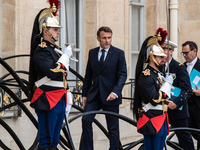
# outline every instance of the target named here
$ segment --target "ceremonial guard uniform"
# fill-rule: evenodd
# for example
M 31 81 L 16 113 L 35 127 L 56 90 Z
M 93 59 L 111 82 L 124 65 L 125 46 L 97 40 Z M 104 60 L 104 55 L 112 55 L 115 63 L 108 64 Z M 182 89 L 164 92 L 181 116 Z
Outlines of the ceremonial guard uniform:
M 167 106 L 165 100 L 170 96 L 170 92 L 173 81 L 173 77 L 170 75 L 165 78 L 163 77 L 161 72 L 159 72 L 158 67 L 164 63 L 164 57 L 165 55 L 163 50 L 160 45 L 164 43 L 167 32 L 160 28 L 158 29 L 154 37 L 151 36 L 146 39 L 143 44 L 140 52 L 136 68 L 135 88 L 134 99 L 134 114 L 136 114 L 138 120 L 137 124 L 137 128 L 138 132 L 144 134 L 144 142 L 145 150 L 162 150 L 164 147 L 167 135 L 169 131 L 168 121 Z
M 60 32 L 59 30 L 61 27 L 56 19 L 53 14 L 55 14 L 60 3 L 58 0 L 54 0 L 53 4 L 51 0 L 49 0 L 51 8 L 44 9 L 39 12 L 35 19 L 32 35 L 31 44 L 31 49 L 30 66 L 29 73 L 30 71 L 29 80 L 29 85 L 31 104 L 30 104 L 35 110 L 38 117 L 38 127 L 39 139 L 38 150 L 52 150 L 56 149 L 59 141 L 60 132 L 65 114 L 65 110 L 67 103 L 70 99 L 66 96 L 71 94 L 67 92 L 68 88 L 66 79 L 69 68 L 69 58 L 72 54 L 72 46 L 65 47 L 63 55 L 57 54 L 60 49 L 55 43 L 58 39 Z
M 64 95 L 66 91 L 65 91 L 63 79 L 63 76 L 65 81 L 66 72 L 67 70 L 63 64 L 61 64 L 57 63 L 59 59 L 60 55 L 54 50 L 57 46 L 45 40 L 43 40 L 41 44 L 39 44 L 35 51 L 33 60 L 35 68 L 36 74 L 37 72 L 38 79 L 35 83 L 37 87 L 34 93 L 33 97 L 31 101 L 31 106 L 34 108 L 48 111 L 52 109 L 59 101 Z M 58 67 L 59 69 L 56 68 Z M 66 80 L 65 83 L 67 82 Z

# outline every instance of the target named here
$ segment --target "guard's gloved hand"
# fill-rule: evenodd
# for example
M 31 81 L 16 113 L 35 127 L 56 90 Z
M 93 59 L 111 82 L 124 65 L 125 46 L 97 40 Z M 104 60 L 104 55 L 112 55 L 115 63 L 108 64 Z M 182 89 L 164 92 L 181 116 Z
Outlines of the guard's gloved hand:
M 165 81 L 162 85 L 160 89 L 160 91 L 164 92 L 168 97 L 170 99 L 171 98 L 171 94 L 170 93 L 173 86 L 172 87 L 173 81 L 173 74 L 169 73 L 166 73 Z
M 72 46 L 70 45 L 66 46 L 65 46 L 64 50 L 64 54 L 68 55 L 70 58 L 72 55 Z
M 72 55 L 72 45 L 68 45 L 67 47 L 66 44 L 63 52 L 63 53 L 59 59 L 58 62 L 64 65 L 67 70 L 69 70 L 69 59 Z
M 165 80 L 171 84 L 172 86 L 173 82 L 173 74 L 167 73 L 166 72 Z

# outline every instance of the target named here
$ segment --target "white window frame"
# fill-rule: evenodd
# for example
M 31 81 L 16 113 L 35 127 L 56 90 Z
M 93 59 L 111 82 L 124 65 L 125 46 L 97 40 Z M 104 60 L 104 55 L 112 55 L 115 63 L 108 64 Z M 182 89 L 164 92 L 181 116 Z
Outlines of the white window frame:
M 130 8 L 129 6 L 130 14 L 130 31 L 129 40 L 130 38 L 129 45 L 129 63 L 130 69 L 129 67 L 130 72 L 129 75 L 130 79 L 134 79 L 135 77 L 135 69 L 137 61 L 138 56 L 140 49 L 141 46 L 145 38 L 145 0 L 137 0 L 140 2 L 134 2 L 134 0 L 130 0 L 129 3 Z M 135 23 L 139 23 L 140 28 L 139 29 L 139 35 L 136 42 L 135 40 L 134 42 L 133 33 L 133 19 L 134 15 L 132 10 L 135 6 L 140 8 L 139 16 L 138 17 L 139 19 L 135 21 Z M 133 46 L 134 44 L 138 44 L 138 49 L 134 49 Z
M 71 32 L 74 33 L 73 38 L 70 37 L 70 34 L 68 34 L 69 39 L 68 40 L 69 43 L 74 43 L 76 46 L 76 48 L 73 54 L 75 57 L 77 53 L 78 55 L 78 69 L 77 67 L 77 63 L 72 61 L 70 61 L 70 66 L 80 74 L 83 75 L 84 73 L 84 66 L 83 68 L 84 60 L 84 25 L 84 1 L 82 0 L 78 0 L 79 7 L 78 22 L 79 22 L 78 29 L 78 39 L 77 39 L 76 39 L 77 35 L 75 30 L 76 27 L 75 25 L 73 29 L 75 31 Z M 61 29 L 60 40 L 60 45 L 62 48 L 63 49 L 65 44 L 66 44 L 67 39 L 66 34 L 67 31 L 66 26 L 66 13 L 65 8 L 68 8 L 69 10 L 69 5 L 70 1 L 73 3 L 76 0 L 65 0 L 61 0 L 60 18 L 60 23 L 63 28 Z M 78 48 L 77 45 L 73 41 L 77 42 L 75 41 L 77 40 L 79 44 Z M 76 21 L 73 17 L 74 20 L 71 20 L 72 21 L 76 23 Z M 68 25 L 67 25 L 69 28 L 69 21 L 70 21 L 68 18 Z M 76 13 L 76 10 L 74 10 L 74 13 Z M 72 28 L 72 23 L 71 26 Z M 67 13 L 69 13 L 68 11 Z M 71 11 L 71 8 L 70 9 Z

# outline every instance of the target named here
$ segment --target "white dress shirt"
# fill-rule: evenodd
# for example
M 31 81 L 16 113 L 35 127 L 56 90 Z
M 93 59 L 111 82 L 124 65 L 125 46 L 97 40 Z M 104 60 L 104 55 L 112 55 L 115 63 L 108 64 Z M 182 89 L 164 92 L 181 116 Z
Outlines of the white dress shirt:
M 194 66 L 197 61 L 197 56 L 193 61 L 189 63 L 189 62 L 186 63 L 187 67 L 187 71 L 190 76 L 190 74 Z
M 167 68 L 168 68 L 170 63 L 172 59 L 172 58 L 167 62 L 165 64 L 165 72 L 167 72 Z
M 100 61 L 100 58 L 102 54 L 102 50 L 101 52 L 102 48 L 100 46 L 98 54 L 98 61 Z M 106 49 L 103 50 L 105 50 L 104 61 L 105 61 L 108 51 L 110 47 Z

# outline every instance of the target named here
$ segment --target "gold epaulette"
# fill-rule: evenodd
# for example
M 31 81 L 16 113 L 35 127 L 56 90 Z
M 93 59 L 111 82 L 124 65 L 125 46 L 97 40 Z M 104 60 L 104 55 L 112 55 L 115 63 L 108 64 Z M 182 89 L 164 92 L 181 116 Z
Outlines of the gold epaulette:
M 47 46 L 45 42 L 42 42 L 42 43 L 38 45 L 38 46 L 42 48 L 46 48 Z
M 144 71 L 141 72 L 146 76 L 150 76 L 150 71 L 151 70 L 147 69 Z

